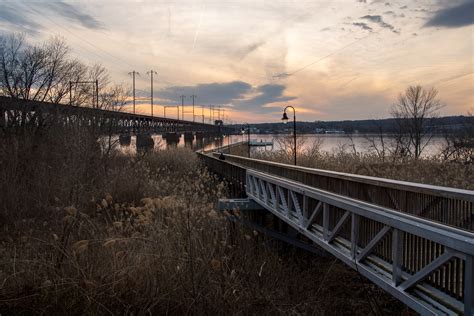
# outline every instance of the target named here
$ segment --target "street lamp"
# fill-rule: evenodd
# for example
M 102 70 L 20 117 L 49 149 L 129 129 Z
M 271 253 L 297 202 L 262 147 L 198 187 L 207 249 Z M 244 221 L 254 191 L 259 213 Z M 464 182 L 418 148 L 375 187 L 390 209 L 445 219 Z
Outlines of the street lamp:
M 247 127 L 248 144 L 248 158 L 250 158 L 250 127 L 248 123 L 245 123 L 245 124 Z M 242 127 L 241 131 L 242 135 L 245 134 L 245 129 Z
M 220 149 L 221 150 L 219 158 L 221 160 L 225 160 L 225 156 L 224 155 L 223 150 L 225 135 L 223 135 L 223 137 Z
M 285 125 L 287 123 L 289 119 L 286 112 L 287 109 L 290 108 L 293 110 L 293 121 L 294 147 L 294 165 L 298 164 L 296 163 L 297 160 L 296 155 L 297 157 L 296 150 L 297 152 L 296 135 L 296 112 L 294 107 L 292 106 L 286 106 L 284 110 L 282 120 Z

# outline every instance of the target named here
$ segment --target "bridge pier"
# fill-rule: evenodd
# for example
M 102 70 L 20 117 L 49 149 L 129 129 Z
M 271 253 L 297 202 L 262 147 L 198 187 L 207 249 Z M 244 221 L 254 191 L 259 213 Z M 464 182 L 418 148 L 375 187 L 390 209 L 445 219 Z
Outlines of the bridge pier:
M 187 147 L 191 148 L 193 143 L 194 137 L 193 133 L 191 132 L 188 132 L 184 133 L 185 148 L 186 147 Z
M 136 144 L 137 150 L 149 150 L 154 148 L 154 141 L 150 134 L 146 134 L 142 133 L 144 134 L 137 134 L 136 137 Z
M 131 142 L 131 134 L 127 132 L 119 135 L 119 142 L 121 146 L 129 146 Z
M 177 147 L 178 144 L 180 140 L 181 134 L 179 133 L 175 133 L 171 132 L 163 135 L 163 138 L 165 138 L 167 146 L 170 147 Z

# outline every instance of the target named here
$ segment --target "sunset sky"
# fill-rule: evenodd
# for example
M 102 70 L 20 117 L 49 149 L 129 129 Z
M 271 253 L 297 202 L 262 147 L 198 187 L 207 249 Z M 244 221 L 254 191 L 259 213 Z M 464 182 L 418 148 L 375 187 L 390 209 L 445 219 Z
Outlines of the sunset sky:
M 167 0 L 126 1 L 122 0 L 80 1 L 0 1 L 0 28 L 1 32 L 22 31 L 30 42 L 46 40 L 55 35 L 63 36 L 70 45 L 73 55 L 90 64 L 99 62 L 109 69 L 114 82 L 131 85 L 130 71 L 135 70 L 141 74 L 137 79 L 137 96 L 149 98 L 150 84 L 146 72 L 153 68 L 157 73 L 155 83 L 155 102 L 160 105 L 181 103 L 179 95 L 197 95 L 196 104 L 225 106 L 227 119 L 236 122 L 279 122 L 283 106 L 290 104 L 297 108 L 297 118 L 304 121 L 376 118 L 388 117 L 398 94 L 410 85 L 417 84 L 437 88 L 444 107 L 442 115 L 463 114 L 474 109 L 474 0 L 337 0 L 333 1 L 281 0 L 215 0 L 209 1 Z M 141 103 L 139 110 L 147 114 L 149 106 Z M 161 114 L 163 110 L 157 105 L 155 113 Z

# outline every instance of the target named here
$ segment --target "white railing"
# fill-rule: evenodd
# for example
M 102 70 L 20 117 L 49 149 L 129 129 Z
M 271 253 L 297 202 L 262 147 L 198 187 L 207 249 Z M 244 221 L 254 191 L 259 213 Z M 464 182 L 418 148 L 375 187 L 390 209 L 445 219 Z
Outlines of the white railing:
M 459 229 L 341 195 L 322 190 L 287 179 L 248 169 L 246 175 L 246 192 L 249 198 L 253 200 L 318 245 L 329 252 L 419 313 L 430 315 L 445 314 L 450 315 L 455 314 L 474 315 L 474 233 Z M 423 243 L 426 247 L 417 247 Z

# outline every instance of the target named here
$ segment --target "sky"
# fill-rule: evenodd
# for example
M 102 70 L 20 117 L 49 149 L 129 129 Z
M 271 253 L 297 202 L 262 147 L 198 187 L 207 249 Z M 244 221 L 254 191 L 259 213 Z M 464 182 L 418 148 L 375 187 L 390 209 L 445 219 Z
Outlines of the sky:
M 221 115 L 228 122 L 279 122 L 284 106 L 291 105 L 296 108 L 297 121 L 371 119 L 388 117 L 398 95 L 411 85 L 435 87 L 444 105 L 441 115 L 456 115 L 474 111 L 474 0 L 262 0 L 108 0 L 94 1 L 88 0 L 62 1 L 0 0 L 0 32 L 24 32 L 29 42 L 40 42 L 59 35 L 70 44 L 72 55 L 89 64 L 100 63 L 109 70 L 112 78 L 118 84 L 131 85 L 130 71 L 136 70 L 140 75 L 136 77 L 137 111 L 146 114 L 150 113 L 150 78 L 147 72 L 156 71 L 154 83 L 155 115 L 163 114 L 163 106 L 181 104 L 180 96 L 185 95 L 185 104 L 191 104 L 191 95 L 196 95 L 196 114 L 200 115 L 202 105 L 207 120 L 209 115 L 208 105 L 225 108 Z M 173 116 L 174 109 L 168 107 L 168 115 Z

